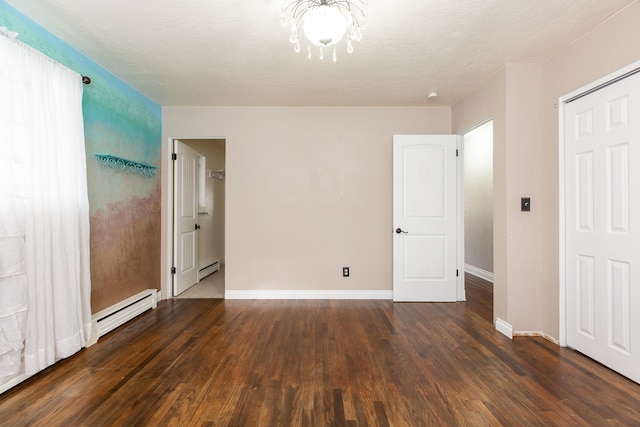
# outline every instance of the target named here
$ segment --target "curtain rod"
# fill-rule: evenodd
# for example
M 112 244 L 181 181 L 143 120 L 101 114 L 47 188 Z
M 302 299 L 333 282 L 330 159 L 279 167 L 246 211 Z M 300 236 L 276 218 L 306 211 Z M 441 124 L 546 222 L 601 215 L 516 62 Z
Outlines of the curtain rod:
M 19 46 L 28 50 L 34 53 L 42 56 L 50 61 L 66 68 L 80 75 L 82 79 L 83 84 L 89 85 L 91 82 L 91 78 L 87 76 L 79 74 L 74 70 L 69 67 L 50 57 L 46 55 L 40 51 L 25 43 L 17 39 L 18 33 L 10 30 L 4 26 L 0 26 L 0 36 L 7 40 L 15 43 Z

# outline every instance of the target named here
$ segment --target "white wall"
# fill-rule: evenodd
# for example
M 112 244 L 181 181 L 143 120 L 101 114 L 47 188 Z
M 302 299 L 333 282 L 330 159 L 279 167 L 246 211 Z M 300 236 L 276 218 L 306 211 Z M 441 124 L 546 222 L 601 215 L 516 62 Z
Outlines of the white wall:
M 451 109 L 444 107 L 163 107 L 163 170 L 167 171 L 169 138 L 221 137 L 226 139 L 226 290 L 390 290 L 392 282 L 392 138 L 394 134 L 446 134 L 451 132 Z M 168 233 L 168 175 L 163 175 L 163 245 Z M 342 278 L 342 266 L 351 267 L 351 278 Z M 165 258 L 163 271 L 169 271 L 169 259 Z M 163 291 L 169 275 L 163 277 Z

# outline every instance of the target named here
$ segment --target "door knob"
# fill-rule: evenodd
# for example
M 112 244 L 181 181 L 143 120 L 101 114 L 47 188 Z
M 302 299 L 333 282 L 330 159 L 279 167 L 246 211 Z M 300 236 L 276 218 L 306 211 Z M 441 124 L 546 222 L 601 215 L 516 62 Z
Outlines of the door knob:
M 201 228 L 199 224 L 195 224 L 195 230 L 197 230 Z
M 402 233 L 406 234 L 408 233 L 400 228 L 398 228 L 394 231 L 398 234 Z

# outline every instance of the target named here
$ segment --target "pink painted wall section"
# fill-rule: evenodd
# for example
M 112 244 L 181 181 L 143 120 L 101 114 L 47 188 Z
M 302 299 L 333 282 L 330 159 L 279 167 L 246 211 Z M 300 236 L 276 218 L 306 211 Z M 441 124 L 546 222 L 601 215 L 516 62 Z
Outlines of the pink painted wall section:
M 148 288 L 156 288 L 160 280 L 159 262 L 160 258 L 160 243 L 157 236 L 160 236 L 160 184 L 158 179 L 155 191 L 145 197 L 131 196 L 124 200 L 111 203 L 91 216 L 91 262 L 92 284 L 92 306 L 94 313 Z
M 164 160 L 169 158 L 168 146 L 170 137 L 224 137 L 226 141 L 226 290 L 391 290 L 392 278 L 392 140 L 394 134 L 445 134 L 451 131 L 450 108 L 383 107 L 375 108 L 345 107 L 163 107 Z M 163 175 L 163 212 L 168 212 L 168 177 Z M 342 278 L 342 266 L 351 267 L 351 278 Z M 167 233 L 167 218 L 163 217 L 163 233 Z

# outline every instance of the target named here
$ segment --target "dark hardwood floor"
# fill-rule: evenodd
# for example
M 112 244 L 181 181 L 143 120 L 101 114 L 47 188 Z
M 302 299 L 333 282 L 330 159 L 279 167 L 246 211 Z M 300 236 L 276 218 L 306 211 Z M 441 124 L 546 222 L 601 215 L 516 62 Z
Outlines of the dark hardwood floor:
M 244 301 L 236 300 L 177 299 L 160 303 L 157 309 L 148 312 L 99 340 L 95 345 L 59 363 L 0 396 L 0 425 L 93 426 L 387 426 L 441 426 L 549 425 L 572 426 L 640 425 L 640 386 L 581 355 L 540 338 L 518 338 L 510 340 L 496 332 L 492 324 L 492 290 L 485 282 L 467 279 L 467 302 L 442 304 L 393 303 L 389 301 L 309 300 Z

